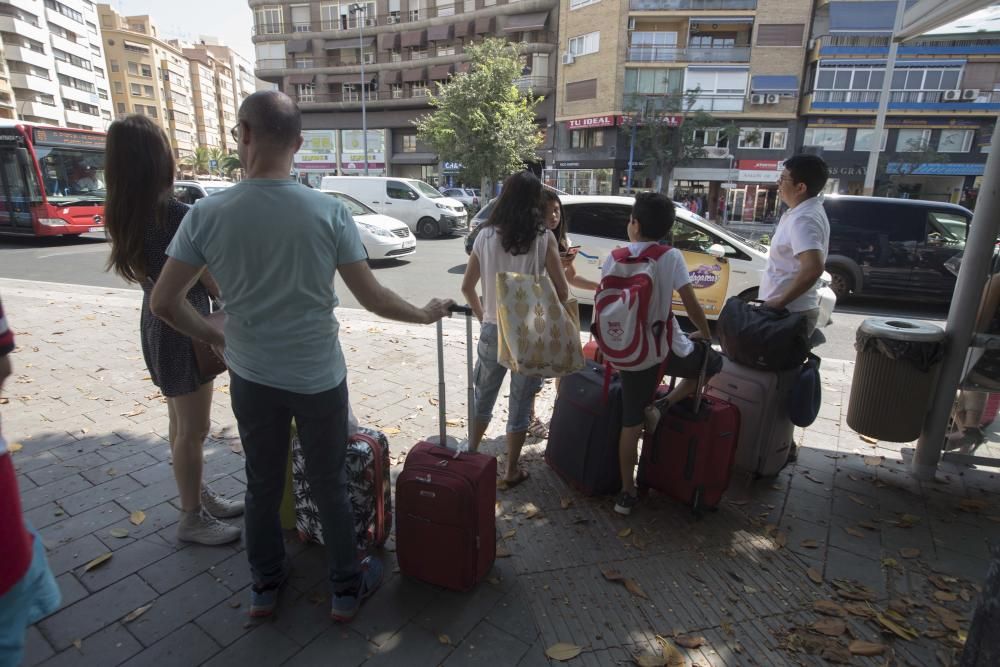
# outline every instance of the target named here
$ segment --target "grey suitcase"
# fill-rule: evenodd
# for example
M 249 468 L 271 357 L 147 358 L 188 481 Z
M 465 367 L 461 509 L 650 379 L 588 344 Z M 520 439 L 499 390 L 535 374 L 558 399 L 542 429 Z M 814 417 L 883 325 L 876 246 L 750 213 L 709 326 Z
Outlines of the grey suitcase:
M 734 464 L 736 470 L 757 477 L 766 477 L 775 475 L 786 465 L 793 446 L 793 425 L 789 417 L 787 408 L 789 393 L 798 373 L 798 368 L 778 372 L 758 370 L 744 366 L 724 357 L 723 370 L 709 380 L 706 394 L 727 401 L 738 408 L 740 415 L 740 427 Z

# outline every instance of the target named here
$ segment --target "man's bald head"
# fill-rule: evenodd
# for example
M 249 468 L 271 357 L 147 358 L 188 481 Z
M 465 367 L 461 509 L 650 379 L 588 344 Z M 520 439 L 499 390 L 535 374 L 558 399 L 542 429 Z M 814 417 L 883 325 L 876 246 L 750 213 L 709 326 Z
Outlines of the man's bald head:
M 240 121 L 246 124 L 258 141 L 276 148 L 293 147 L 301 136 L 301 113 L 294 101 L 286 95 L 278 91 L 258 91 L 247 97 L 240 106 L 238 117 Z

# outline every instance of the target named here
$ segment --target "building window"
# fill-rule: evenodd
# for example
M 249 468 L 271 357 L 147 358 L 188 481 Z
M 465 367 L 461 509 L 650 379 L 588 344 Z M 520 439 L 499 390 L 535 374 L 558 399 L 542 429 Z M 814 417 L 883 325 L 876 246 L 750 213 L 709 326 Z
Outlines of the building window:
M 428 57 L 426 48 L 411 48 L 410 53 L 409 60 L 415 60 L 425 59 Z
M 762 24 L 758 26 L 757 41 L 757 46 L 801 46 L 804 33 L 804 24 Z
M 303 5 L 290 5 L 291 14 L 292 28 L 294 32 L 308 32 L 312 30 L 310 12 L 310 6 L 307 4 Z
M 695 130 L 693 138 L 695 144 L 704 146 L 724 148 L 728 147 L 729 139 L 728 135 L 721 129 L 717 128 L 701 129 Z
M 937 149 L 941 152 L 956 153 L 964 153 L 969 152 L 972 144 L 973 134 L 973 130 L 950 130 L 946 129 L 941 131 Z
M 399 99 L 403 97 L 403 84 L 395 83 L 390 85 L 390 91 L 392 99 Z
M 680 92 L 683 82 L 684 70 L 675 69 L 626 69 L 624 90 L 626 95 L 642 95 L 661 96 Z
M 911 130 L 901 129 L 897 133 L 896 152 L 919 152 L 927 149 L 930 141 L 931 130 L 927 129 L 923 130 L 915 129 Z
M 393 63 L 397 63 L 402 61 L 402 53 L 398 50 L 391 50 L 389 55 L 391 56 L 389 61 Z
M 570 10 L 572 10 L 587 6 L 598 2 L 601 0 L 570 0 L 569 4 Z
M 98 77 L 102 78 L 106 78 L 106 75 L 104 69 L 100 67 L 95 66 L 94 65 L 93 70 Z
M 600 33 L 597 31 L 574 37 L 569 39 L 568 46 L 568 52 L 574 56 L 580 56 L 599 52 L 599 43 Z
M 570 147 L 576 149 L 583 149 L 601 147 L 604 145 L 604 128 L 589 128 L 591 129 L 576 130 L 570 131 Z
M 97 91 L 98 96 L 100 99 L 107 100 L 109 99 L 108 91 L 104 89 L 98 88 Z
M 255 26 L 257 35 L 280 34 L 284 32 L 282 6 L 266 6 L 260 7 L 255 10 Z
M 565 85 L 565 101 L 570 102 L 597 98 L 597 78 L 586 80 L 568 83 Z
M 437 56 L 448 56 L 455 55 L 456 49 L 454 45 L 448 46 L 437 46 Z
M 320 4 L 320 18 L 322 30 L 337 30 L 341 29 L 339 8 L 339 4 Z
M 871 151 L 875 130 L 873 129 L 857 129 L 855 134 L 854 151 L 869 152 Z M 880 152 L 885 151 L 887 142 L 888 134 L 888 130 L 883 130 L 879 148 Z
M 689 68 L 686 73 L 684 91 L 699 91 L 691 110 L 720 111 L 742 111 L 746 96 L 747 87 L 749 79 L 749 71 L 745 69 L 727 69 Z
M 125 103 L 121 102 L 120 102 L 118 103 L 117 104 L 117 109 L 118 113 L 123 115 L 127 113 L 127 108 Z
M 416 135 L 403 135 L 401 138 L 401 152 L 406 153 L 415 153 L 417 149 Z
M 425 80 L 411 83 L 411 97 L 426 97 L 428 92 L 427 87 Z
M 787 134 L 787 130 L 783 129 L 752 129 L 744 128 L 740 131 L 738 147 L 743 148 L 770 149 L 784 149 L 786 144 Z
M 803 146 L 816 146 L 832 151 L 843 151 L 846 144 L 846 138 L 847 132 L 846 128 L 814 128 L 810 127 L 805 130 L 803 142 Z
M 84 24 L 84 19 L 81 13 L 55 0 L 45 0 L 45 7 L 51 10 L 53 10 L 79 23 Z
M 307 84 L 296 84 L 296 97 L 299 102 L 312 102 L 315 98 L 315 85 L 314 83 Z

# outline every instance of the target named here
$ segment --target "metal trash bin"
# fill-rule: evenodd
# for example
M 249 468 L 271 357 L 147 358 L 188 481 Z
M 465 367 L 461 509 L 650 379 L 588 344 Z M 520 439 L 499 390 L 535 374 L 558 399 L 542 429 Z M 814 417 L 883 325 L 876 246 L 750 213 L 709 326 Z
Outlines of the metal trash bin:
M 857 331 L 855 346 L 857 353 L 847 417 L 847 425 L 860 434 L 890 442 L 910 442 L 918 437 L 927 411 L 943 354 L 945 333 L 940 327 L 920 321 L 882 318 L 871 318 L 864 321 Z

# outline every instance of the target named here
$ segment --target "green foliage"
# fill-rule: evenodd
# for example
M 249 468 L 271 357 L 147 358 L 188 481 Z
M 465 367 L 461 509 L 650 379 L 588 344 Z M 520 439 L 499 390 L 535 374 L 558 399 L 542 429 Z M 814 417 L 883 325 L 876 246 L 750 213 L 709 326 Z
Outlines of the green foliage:
M 231 153 L 223 156 L 219 161 L 219 168 L 226 177 L 232 177 L 234 171 L 241 169 L 242 165 L 239 156 L 235 153 Z
M 468 46 L 465 51 L 471 58 L 470 72 L 456 74 L 429 97 L 434 111 L 415 121 L 419 140 L 431 146 L 442 161 L 461 163 L 461 178 L 468 183 L 481 183 L 484 193 L 491 192 L 493 183 L 524 167 L 525 163 L 537 159 L 536 150 L 543 139 L 535 120 L 535 109 L 542 98 L 534 96 L 530 90 L 523 92 L 516 83 L 522 75 L 523 66 L 517 47 L 506 40 L 491 38 L 477 44 Z

